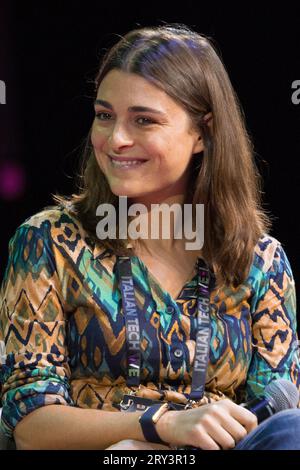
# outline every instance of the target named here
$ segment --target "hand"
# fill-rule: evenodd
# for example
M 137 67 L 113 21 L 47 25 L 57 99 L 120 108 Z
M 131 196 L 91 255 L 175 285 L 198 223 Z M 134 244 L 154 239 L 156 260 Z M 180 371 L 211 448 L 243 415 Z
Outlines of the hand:
M 144 442 L 138 440 L 130 439 L 126 439 L 113 444 L 105 449 L 106 450 L 134 450 L 132 451 L 139 450 L 170 450 L 170 447 L 156 443 Z
M 156 424 L 156 430 L 163 441 L 168 443 L 173 446 L 183 446 L 187 445 L 207 450 L 231 449 L 251 431 L 257 427 L 257 419 L 255 415 L 248 410 L 234 403 L 230 399 L 225 399 L 214 403 L 206 405 L 194 409 L 182 411 L 170 411 L 164 414 Z

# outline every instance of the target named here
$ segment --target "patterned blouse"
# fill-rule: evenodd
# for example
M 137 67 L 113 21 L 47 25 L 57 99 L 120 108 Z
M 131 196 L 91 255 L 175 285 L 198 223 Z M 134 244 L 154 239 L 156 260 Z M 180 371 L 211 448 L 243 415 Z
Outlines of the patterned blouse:
M 1 426 L 7 436 L 11 436 L 16 425 L 25 416 L 39 407 L 52 404 L 118 411 L 123 394 L 132 391 L 126 384 L 127 361 L 124 318 L 116 266 L 116 257 L 111 251 L 92 244 L 78 219 L 65 208 L 52 206 L 47 208 L 25 220 L 17 229 L 9 244 L 9 259 L 1 288 L 0 343 L 2 354 L 1 380 L 3 409 Z M 295 287 L 290 264 L 280 243 L 274 238 L 266 234 L 259 239 L 254 251 L 253 263 L 246 281 L 237 288 L 218 289 L 214 285 L 210 293 L 211 308 L 211 338 L 205 397 L 207 402 L 228 397 L 238 403 L 260 393 L 271 380 L 282 377 L 300 386 L 297 346 Z M 141 382 L 144 390 L 189 393 L 195 352 L 197 287 L 197 274 L 184 286 L 177 299 L 172 298 L 149 272 L 140 258 L 132 256 L 132 271 L 141 331 Z

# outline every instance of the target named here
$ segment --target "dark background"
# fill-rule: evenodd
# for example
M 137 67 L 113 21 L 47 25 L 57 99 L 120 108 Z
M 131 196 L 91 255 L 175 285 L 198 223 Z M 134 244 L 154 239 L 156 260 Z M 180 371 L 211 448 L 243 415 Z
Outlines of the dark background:
M 0 105 L 0 200 L 1 207 L 0 277 L 6 267 L 8 242 L 18 225 L 28 217 L 52 202 L 51 193 L 69 194 L 75 191 L 74 178 L 79 158 L 79 146 L 89 130 L 93 117 L 92 99 L 93 89 L 91 82 L 95 76 L 99 60 L 105 49 L 115 43 L 118 35 L 138 26 L 157 25 L 166 22 L 180 22 L 214 38 L 244 110 L 249 131 L 255 144 L 256 160 L 264 179 L 264 203 L 275 219 L 271 234 L 282 242 L 290 260 L 298 289 L 300 280 L 298 204 L 299 200 L 300 106 L 292 103 L 292 82 L 300 79 L 300 8 L 291 3 L 273 5 L 246 3 L 241 6 L 188 1 L 176 6 L 172 3 L 161 3 L 95 2 L 10 2 L 2 0 L 0 8 L 0 79 L 6 82 L 6 105 Z

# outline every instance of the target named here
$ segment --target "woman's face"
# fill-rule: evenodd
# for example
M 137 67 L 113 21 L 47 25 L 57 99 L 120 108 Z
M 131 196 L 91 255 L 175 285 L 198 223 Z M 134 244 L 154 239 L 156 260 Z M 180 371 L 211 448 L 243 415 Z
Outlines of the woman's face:
M 108 182 L 113 193 L 119 196 L 126 196 L 140 202 L 144 201 L 157 202 L 173 195 L 185 193 L 189 178 L 189 164 L 193 154 L 203 151 L 203 145 L 198 131 L 194 130 L 189 116 L 185 110 L 163 91 L 138 75 L 114 69 L 105 76 L 99 87 L 95 104 L 95 111 L 96 115 L 93 123 L 91 139 L 97 161 Z

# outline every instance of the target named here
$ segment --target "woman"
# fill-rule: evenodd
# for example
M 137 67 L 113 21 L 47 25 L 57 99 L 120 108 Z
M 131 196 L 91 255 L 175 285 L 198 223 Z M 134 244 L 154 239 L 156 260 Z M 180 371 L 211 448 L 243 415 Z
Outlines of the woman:
M 275 379 L 285 378 L 299 387 L 294 282 L 290 266 L 280 242 L 268 235 L 269 221 L 260 204 L 258 178 L 253 159 L 252 148 L 238 102 L 224 67 L 210 40 L 181 25 L 137 29 L 126 34 L 104 57 L 96 81 L 95 117 L 87 143 L 80 192 L 69 197 L 55 196 L 57 206 L 47 208 L 24 221 L 10 242 L 10 256 L 2 287 L 1 335 L 6 347 L 6 362 L 3 368 L 3 404 L 2 427 L 8 436 L 13 436 L 19 449 L 167 449 L 186 445 L 205 449 L 266 448 L 272 440 L 272 448 L 300 448 L 300 443 L 292 441 L 289 430 L 299 425 L 299 410 L 282 412 L 258 426 L 256 416 L 239 404 L 261 394 L 268 383 Z M 126 196 L 130 204 L 143 204 L 142 225 L 153 227 L 153 204 L 204 205 L 204 245 L 195 249 L 186 249 L 187 236 L 164 239 L 161 228 L 157 238 L 139 238 L 129 235 L 98 239 L 99 205 L 108 203 L 120 213 L 119 196 Z M 154 400 L 148 411 L 122 412 L 129 397 L 134 403 L 143 398 Z M 276 418 L 276 430 L 284 427 L 277 441 L 266 438 Z M 198 351 L 201 338 L 208 338 L 209 350 Z M 187 409 L 161 407 L 167 401 Z M 131 289 L 132 300 L 127 304 L 126 289 Z M 200 316 L 206 329 L 201 331 Z M 137 219 L 131 214 L 128 223 Z

